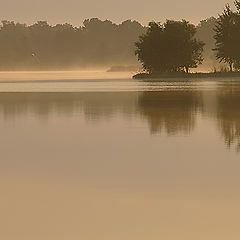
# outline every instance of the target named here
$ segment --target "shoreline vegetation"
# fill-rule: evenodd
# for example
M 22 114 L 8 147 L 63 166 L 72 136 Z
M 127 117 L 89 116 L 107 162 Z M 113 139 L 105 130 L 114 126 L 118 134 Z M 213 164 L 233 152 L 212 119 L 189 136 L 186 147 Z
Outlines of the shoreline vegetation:
M 156 80 L 161 80 L 175 78 L 182 78 L 189 79 L 200 78 L 198 79 L 205 78 L 223 78 L 227 77 L 234 78 L 240 78 L 240 72 L 211 72 L 205 73 L 201 72 L 193 73 L 180 72 L 176 72 L 174 73 L 152 73 L 154 74 L 146 73 L 139 73 L 135 74 L 132 78 L 134 79 L 143 80 L 151 80 L 149 81 Z
M 215 53 L 215 58 L 220 64 L 224 64 L 219 72 L 214 67 L 214 71 L 203 73 L 205 72 L 190 71 L 190 69 L 196 69 L 203 63 L 204 59 L 203 55 L 205 43 L 196 37 L 197 30 L 196 26 L 185 20 L 180 21 L 168 20 L 164 23 L 156 22 L 150 22 L 146 33 L 140 36 L 138 40 L 135 44 L 136 48 L 135 54 L 142 65 L 143 72 L 133 76 L 133 79 L 141 79 L 186 78 L 205 78 L 240 77 L 240 0 L 234 0 L 235 11 L 232 10 L 229 4 L 226 5 L 223 11 L 219 16 L 213 28 L 214 33 L 213 38 L 215 40 L 215 44 L 211 51 Z
M 117 24 L 107 20 L 101 20 L 97 18 L 85 19 L 81 26 L 75 27 L 70 24 L 63 24 L 49 25 L 47 21 L 39 21 L 31 25 L 6 21 L 0 22 L 0 72 L 25 71 L 81 71 L 97 69 L 103 69 L 107 72 L 117 73 L 127 72 L 134 74 L 133 79 L 179 78 L 202 78 L 239 77 L 240 73 L 240 0 L 233 0 L 234 11 L 228 3 L 225 7 L 223 12 L 216 17 L 211 17 L 195 25 L 186 20 L 177 21 L 168 19 L 164 22 L 150 22 L 147 27 L 134 20 L 127 20 Z
M 110 20 L 103 20 L 96 18 L 92 18 L 81 21 L 77 27 L 67 23 L 52 25 L 45 21 L 38 21 L 30 25 L 27 24 L 4 20 L 0 22 L 0 71 L 42 71 L 77 70 L 105 69 L 111 72 L 122 72 L 131 71 L 133 74 L 139 72 L 140 65 L 134 53 L 137 49 L 135 43 L 139 38 L 147 33 L 149 26 L 146 26 L 133 19 L 126 20 L 120 23 L 115 23 Z M 176 41 L 181 45 L 185 40 L 189 40 L 184 48 L 187 49 L 184 59 L 184 68 L 187 70 L 201 62 L 201 68 L 205 71 L 210 71 L 215 68 L 219 69 L 224 64 L 219 64 L 214 55 L 212 49 L 216 47 L 214 37 L 214 29 L 219 18 L 211 16 L 209 18 L 202 20 L 196 25 L 191 24 L 187 21 L 178 22 L 174 21 L 168 21 L 168 24 L 152 23 L 153 31 L 157 31 L 165 39 L 157 39 L 156 43 L 160 40 L 163 50 L 166 42 L 176 47 Z M 171 48 L 178 65 L 180 59 L 175 57 L 177 49 Z M 190 62 L 188 56 L 189 52 L 195 55 Z M 154 47 L 152 55 L 160 54 Z M 169 59 L 165 59 L 162 54 L 163 61 L 169 63 Z M 168 40 L 174 37 L 174 43 Z M 168 34 L 163 33 L 165 27 Z M 182 55 L 182 50 L 177 52 Z M 174 68 L 178 68 L 177 64 Z

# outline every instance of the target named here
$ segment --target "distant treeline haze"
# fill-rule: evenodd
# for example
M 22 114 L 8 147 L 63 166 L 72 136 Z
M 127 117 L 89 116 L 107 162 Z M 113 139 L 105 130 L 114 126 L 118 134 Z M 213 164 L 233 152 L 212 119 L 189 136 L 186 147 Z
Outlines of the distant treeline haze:
M 0 29 L 0 68 L 4 69 L 33 68 L 65 68 L 72 67 L 76 68 L 93 67 L 100 67 L 108 65 L 121 64 L 131 64 L 136 63 L 136 59 L 134 55 L 134 43 L 140 35 L 144 33 L 145 29 L 142 25 L 135 21 L 127 20 L 118 25 L 106 20 L 105 22 L 95 18 L 89 20 L 85 20 L 82 27 L 74 27 L 69 24 L 58 24 L 54 26 L 49 25 L 46 21 L 40 21 L 30 26 L 23 24 L 6 21 L 3 21 Z
M 49 25 L 46 21 L 41 21 L 29 26 L 25 24 L 17 23 L 10 21 L 2 21 L 0 28 L 0 70 L 57 69 L 61 69 L 76 68 L 74 69 L 109 67 L 116 65 L 138 65 L 140 66 L 135 55 L 135 43 L 142 34 L 146 33 L 147 28 L 136 21 L 129 20 L 125 21 L 120 24 L 115 24 L 109 20 L 103 21 L 96 18 L 84 20 L 82 27 L 75 27 L 69 24 L 58 24 L 54 26 Z M 215 42 L 213 29 L 216 23 L 217 19 L 213 17 L 206 20 L 201 21 L 197 28 L 195 37 L 199 39 L 205 43 L 203 55 L 204 60 L 202 67 L 211 71 L 217 64 L 213 50 Z

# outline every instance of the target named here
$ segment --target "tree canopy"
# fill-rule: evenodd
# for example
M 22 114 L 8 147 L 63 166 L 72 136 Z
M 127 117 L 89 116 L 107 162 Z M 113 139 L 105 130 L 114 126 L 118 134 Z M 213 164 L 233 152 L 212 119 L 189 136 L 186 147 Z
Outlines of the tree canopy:
M 149 73 L 158 72 L 173 72 L 184 71 L 188 72 L 189 68 L 196 68 L 203 60 L 202 55 L 204 43 L 194 38 L 196 31 L 196 27 L 185 20 L 179 21 L 168 20 L 163 24 L 154 22 L 150 22 L 148 28 L 147 33 L 139 37 L 139 41 L 135 43 L 137 49 L 135 53 L 142 64 L 144 69 Z
M 229 5 L 226 5 L 224 10 L 217 20 L 217 23 L 214 29 L 215 33 L 214 37 L 216 41 L 215 45 L 217 46 L 212 50 L 216 51 L 216 57 L 220 62 L 224 62 L 228 64 L 229 64 L 230 71 L 233 71 L 233 68 L 238 69 L 240 66 L 240 10 L 240 1 L 236 1 L 234 2 L 236 9 L 235 13 L 232 9 L 231 9 Z
M 53 26 L 44 21 L 39 21 L 29 26 L 11 21 L 3 21 L 0 24 L 0 69 L 8 70 L 25 69 L 58 69 L 96 67 L 102 67 L 116 65 L 124 63 L 125 64 L 133 65 L 137 63 L 134 53 L 135 48 L 134 43 L 140 35 L 145 32 L 145 27 L 135 21 L 127 20 L 119 24 L 115 24 L 108 20 L 101 20 L 96 17 L 91 19 L 86 19 L 81 26 L 75 27 L 70 24 L 58 24 Z
M 168 20 L 163 24 L 156 22 L 151 22 L 148 27 L 142 26 L 139 22 L 131 20 L 127 20 L 119 24 L 115 24 L 109 20 L 101 20 L 97 18 L 87 19 L 83 22 L 81 26 L 75 27 L 68 23 L 52 25 L 45 21 L 39 21 L 29 26 L 28 25 L 11 21 L 2 21 L 0 24 L 0 70 L 43 70 L 82 68 L 122 66 L 137 66 L 137 59 L 134 55 L 135 52 L 144 69 L 149 72 L 163 72 L 188 71 L 188 69 L 198 67 L 200 63 L 204 63 L 200 67 L 203 71 L 224 68 L 225 70 L 227 62 L 232 70 L 240 70 L 240 1 L 235 1 L 236 10 L 232 11 L 228 5 L 225 8 L 224 12 L 217 18 L 212 17 L 202 21 L 195 27 L 187 21 L 176 21 Z M 203 48 L 203 41 L 206 45 Z

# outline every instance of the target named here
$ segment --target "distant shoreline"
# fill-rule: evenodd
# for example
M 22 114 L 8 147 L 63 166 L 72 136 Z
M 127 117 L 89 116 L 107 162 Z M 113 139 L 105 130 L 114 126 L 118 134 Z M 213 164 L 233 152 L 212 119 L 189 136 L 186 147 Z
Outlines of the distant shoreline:
M 221 78 L 225 77 L 240 78 L 240 72 L 212 72 L 210 73 L 157 73 L 153 74 L 145 73 L 140 73 L 136 74 L 132 77 L 133 79 L 152 80 L 162 79 L 181 78 L 191 79 L 194 78 Z

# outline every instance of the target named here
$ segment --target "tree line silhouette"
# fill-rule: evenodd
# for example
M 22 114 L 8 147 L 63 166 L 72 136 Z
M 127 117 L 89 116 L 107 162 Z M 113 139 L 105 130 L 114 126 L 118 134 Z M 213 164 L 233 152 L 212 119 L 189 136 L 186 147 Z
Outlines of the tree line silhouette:
M 196 38 L 197 28 L 185 20 L 179 21 L 168 20 L 163 24 L 154 22 L 150 22 L 146 33 L 139 37 L 139 41 L 135 43 L 137 49 L 135 52 L 145 71 L 150 74 L 175 72 L 189 72 L 189 68 L 197 68 L 203 61 L 203 48 L 205 44 L 204 42 Z M 214 23 L 213 29 L 214 33 L 213 37 L 215 40 L 215 46 L 212 50 L 216 52 L 216 59 L 220 62 L 228 63 L 230 72 L 240 70 L 240 0 L 235 0 L 234 3 L 237 11 L 233 11 L 227 3 L 223 12 Z M 201 22 L 202 26 L 206 24 L 206 22 Z M 212 21 L 213 19 L 208 20 Z
M 168 20 L 163 24 L 156 22 L 150 22 L 147 28 L 136 21 L 127 20 L 119 24 L 116 24 L 108 20 L 103 21 L 97 18 L 86 19 L 80 27 L 75 27 L 69 24 L 59 24 L 52 26 L 45 21 L 41 21 L 29 26 L 11 21 L 2 21 L 0 28 L 0 70 L 56 69 L 77 69 L 99 67 L 109 67 L 119 65 L 139 65 L 134 53 L 134 51 L 145 70 L 150 73 L 155 72 L 188 72 L 190 68 L 202 67 L 213 71 L 220 67 L 225 71 L 228 71 L 223 64 L 229 65 L 229 71 L 238 71 L 240 67 L 240 0 L 233 1 L 237 10 L 233 11 L 227 4 L 222 14 L 216 18 L 212 17 L 202 21 L 196 26 L 184 20 L 180 21 Z
M 99 67 L 107 65 L 118 64 L 124 63 L 129 64 L 136 63 L 134 52 L 134 43 L 139 35 L 143 34 L 146 28 L 136 21 L 127 20 L 118 25 L 108 20 L 104 21 L 94 18 L 83 21 L 83 26 L 79 27 L 75 27 L 69 24 L 58 24 L 54 26 L 49 25 L 46 21 L 40 21 L 30 26 L 23 24 L 7 21 L 2 21 L 0 29 L 0 69 L 26 69 L 30 68 L 37 69 L 55 69 L 70 68 Z
M 224 62 L 228 64 L 231 72 L 234 70 L 239 70 L 240 68 L 240 12 L 240 1 L 234 1 L 234 4 L 236 8 L 236 12 L 232 10 L 229 5 L 226 5 L 226 6 L 222 14 L 220 15 L 216 25 L 215 29 L 214 29 L 216 33 L 214 37 L 216 41 L 216 48 L 213 50 L 216 51 L 216 57 L 221 61 L 219 62 Z

